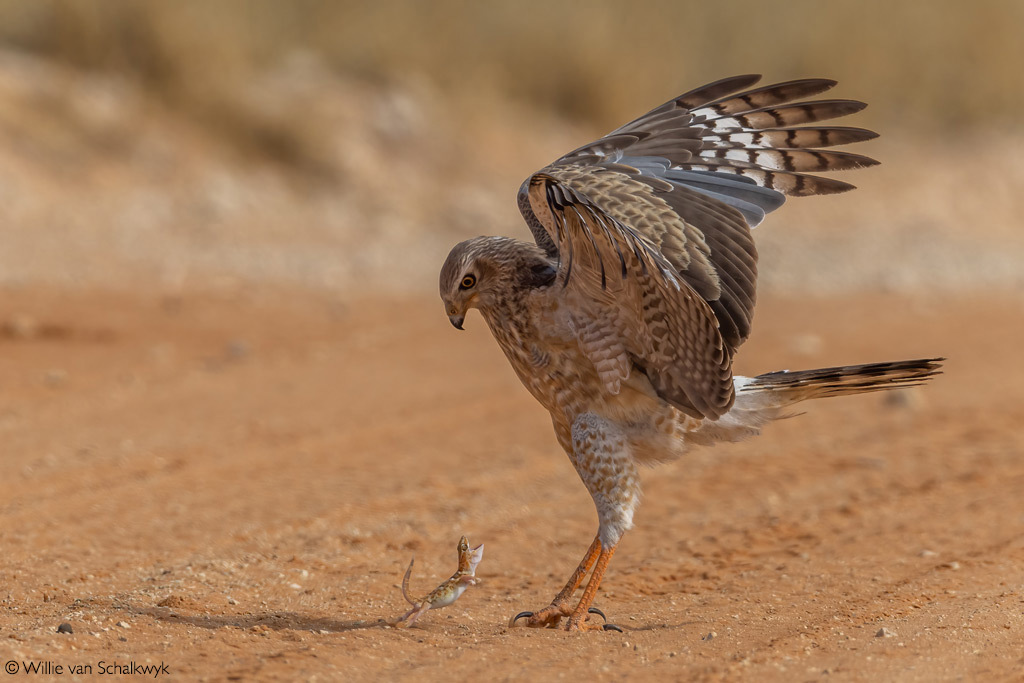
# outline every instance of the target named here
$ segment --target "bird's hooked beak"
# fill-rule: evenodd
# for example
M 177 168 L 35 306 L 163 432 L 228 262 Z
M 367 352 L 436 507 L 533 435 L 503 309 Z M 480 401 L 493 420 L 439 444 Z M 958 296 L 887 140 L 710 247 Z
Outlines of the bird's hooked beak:
M 445 312 L 449 320 L 454 327 L 459 330 L 464 330 L 463 325 L 465 318 L 466 311 L 460 306 L 446 298 L 444 298 Z

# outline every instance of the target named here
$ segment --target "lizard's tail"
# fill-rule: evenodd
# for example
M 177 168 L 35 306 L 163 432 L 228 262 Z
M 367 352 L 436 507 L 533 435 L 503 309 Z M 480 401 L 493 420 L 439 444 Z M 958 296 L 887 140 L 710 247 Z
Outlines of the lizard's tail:
M 402 585 L 403 596 L 411 605 L 416 606 L 417 604 L 410 596 L 408 592 L 408 586 L 411 575 L 411 571 L 414 563 L 414 558 L 412 558 L 403 578 Z

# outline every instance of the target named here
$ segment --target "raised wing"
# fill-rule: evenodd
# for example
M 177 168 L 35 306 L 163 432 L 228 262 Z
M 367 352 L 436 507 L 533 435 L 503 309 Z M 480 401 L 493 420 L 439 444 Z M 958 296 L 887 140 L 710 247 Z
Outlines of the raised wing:
M 820 149 L 875 138 L 871 131 L 846 127 L 800 126 L 860 111 L 865 104 L 849 100 L 794 101 L 822 93 L 836 84 L 828 79 L 806 79 L 738 92 L 753 85 L 760 76 L 738 76 L 703 86 L 670 101 L 600 139 L 567 154 L 526 181 L 520 190 L 519 206 L 539 245 L 562 262 L 561 281 L 578 295 L 588 294 L 604 308 L 642 305 L 655 289 L 663 305 L 668 299 L 685 299 L 691 319 L 699 309 L 688 302 L 695 293 L 718 330 L 718 340 L 707 339 L 680 352 L 677 362 L 701 361 L 689 355 L 710 352 L 711 366 L 728 368 L 736 348 L 749 336 L 756 294 L 757 254 L 750 230 L 789 196 L 828 194 L 853 189 L 849 184 L 812 173 L 869 166 L 878 163 L 866 156 Z M 691 409 L 711 418 L 721 414 L 720 402 L 727 392 L 731 402 L 731 377 L 727 375 L 728 393 L 718 375 L 706 374 L 704 386 L 684 386 L 684 371 L 662 368 L 655 373 L 672 378 L 661 395 L 674 403 L 684 394 Z M 657 343 L 647 350 L 660 358 L 676 357 Z M 686 341 L 680 329 L 658 338 L 675 343 Z M 623 283 L 609 286 L 609 271 L 618 272 Z M 628 374 L 629 364 L 620 358 L 612 367 Z M 646 355 L 632 359 L 646 369 Z M 643 280 L 636 286 L 624 284 L 631 277 Z M 717 348 L 720 343 L 725 356 L 721 367 Z M 599 256 L 581 260 L 581 252 Z M 587 282 L 576 288 L 574 278 Z
M 539 172 L 530 179 L 525 196 L 530 209 L 561 256 L 556 286 L 562 286 L 581 347 L 594 364 L 609 392 L 617 394 L 621 381 L 627 379 L 635 364 L 646 373 L 659 395 L 690 416 L 716 418 L 728 410 L 734 398 L 731 371 L 731 356 L 723 341 L 711 308 L 694 290 L 676 277 L 674 267 L 654 245 L 631 227 L 613 217 L 554 175 Z
M 853 189 L 849 183 L 807 174 L 876 165 L 877 161 L 861 155 L 817 149 L 877 138 L 877 133 L 863 129 L 842 127 L 800 126 L 856 113 L 867 105 L 859 101 L 832 99 L 793 103 L 803 98 L 817 95 L 834 87 L 837 82 L 827 79 L 802 79 L 735 93 L 759 81 L 759 74 L 724 79 L 683 94 L 607 135 L 560 158 L 556 163 L 597 163 L 629 157 L 656 157 L 667 161 L 670 168 L 738 175 L 784 195 L 801 196 L 841 192 Z

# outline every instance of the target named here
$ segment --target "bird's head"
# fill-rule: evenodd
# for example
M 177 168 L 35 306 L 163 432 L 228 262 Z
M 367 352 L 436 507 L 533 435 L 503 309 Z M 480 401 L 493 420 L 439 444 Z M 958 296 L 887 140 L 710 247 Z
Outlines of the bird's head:
M 477 237 L 457 244 L 450 252 L 441 270 L 439 279 L 440 295 L 445 307 L 446 313 L 452 325 L 461 330 L 466 315 L 471 308 L 486 308 L 495 301 L 502 279 L 501 260 L 497 257 L 501 254 L 494 248 L 507 238 Z

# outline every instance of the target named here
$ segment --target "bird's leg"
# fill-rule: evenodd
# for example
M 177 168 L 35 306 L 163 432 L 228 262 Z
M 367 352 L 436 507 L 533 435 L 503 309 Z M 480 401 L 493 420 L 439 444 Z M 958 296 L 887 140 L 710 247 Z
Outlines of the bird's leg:
M 571 576 L 567 583 L 552 601 L 552 606 L 559 606 L 563 611 L 563 615 L 567 616 L 569 612 L 569 599 L 581 585 L 585 576 L 590 570 L 601 548 L 600 540 L 596 536 L 579 565 Z
M 633 513 L 640 497 L 639 476 L 625 436 L 618 426 L 595 414 L 585 412 L 575 419 L 570 430 L 555 420 L 556 433 L 595 502 L 599 520 L 598 534 L 584 558 L 566 585 L 547 608 L 537 613 L 523 612 L 512 619 L 510 625 L 525 617 L 527 626 L 556 627 L 564 616 L 568 616 L 567 630 L 622 630 L 612 624 L 592 625 L 587 622 L 589 613 L 603 614 L 592 607 L 597 591 L 622 534 L 632 526 Z M 580 602 L 570 612 L 568 602 L 593 564 L 594 569 Z
M 550 605 L 536 612 L 521 612 L 510 620 L 510 626 L 514 626 L 519 619 L 526 617 L 525 625 L 531 627 L 556 627 L 562 618 L 572 613 L 570 599 L 582 583 L 584 578 L 594 564 L 595 560 L 601 550 L 601 544 L 599 538 L 595 537 L 594 541 L 562 590 L 555 596 Z
M 588 622 L 588 617 L 599 586 L 617 546 L 613 545 L 607 548 L 602 548 L 597 558 L 593 573 L 576 608 L 570 613 L 566 630 L 622 630 L 618 627 L 608 624 L 594 624 Z
M 572 449 L 569 455 L 576 469 L 595 502 L 599 521 L 598 541 L 600 548 L 593 572 L 579 603 L 569 616 L 566 630 L 622 630 L 611 624 L 590 624 L 587 617 L 593 610 L 592 605 L 605 572 L 621 537 L 632 525 L 633 515 L 639 501 L 640 492 L 639 475 L 625 435 L 619 426 L 593 413 L 583 413 L 576 418 L 571 429 Z

